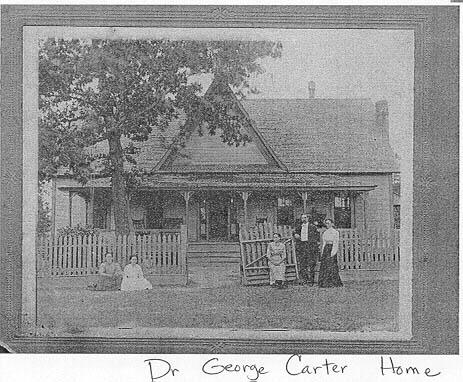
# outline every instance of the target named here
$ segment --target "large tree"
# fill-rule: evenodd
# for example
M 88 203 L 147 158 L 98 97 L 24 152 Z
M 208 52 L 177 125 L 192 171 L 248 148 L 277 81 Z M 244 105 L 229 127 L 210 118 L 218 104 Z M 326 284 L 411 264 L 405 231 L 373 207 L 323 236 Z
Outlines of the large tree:
M 41 43 L 39 58 L 40 134 L 40 180 L 46 180 L 56 175 L 59 168 L 66 168 L 69 175 L 85 184 L 93 170 L 92 164 L 99 163 L 99 174 L 111 176 L 112 196 L 114 204 L 116 232 L 124 234 L 130 231 L 128 212 L 127 187 L 128 178 L 133 178 L 134 171 L 127 171 L 126 162 L 134 163 L 135 146 L 126 143 L 147 140 L 154 128 L 162 134 L 175 118 L 182 121 L 176 142 L 181 145 L 188 133 L 198 126 L 212 134 L 219 133 L 225 143 L 238 145 L 249 140 L 242 127 L 245 122 L 225 104 L 216 98 L 203 96 L 200 83 L 190 80 L 201 75 L 218 76 L 241 96 L 252 90 L 249 83 L 250 74 L 263 72 L 258 59 L 265 57 L 280 57 L 282 44 L 272 42 L 208 41 L 130 40 L 77 40 L 49 39 Z M 88 148 L 100 142 L 108 142 L 108 154 L 99 154 L 97 159 Z

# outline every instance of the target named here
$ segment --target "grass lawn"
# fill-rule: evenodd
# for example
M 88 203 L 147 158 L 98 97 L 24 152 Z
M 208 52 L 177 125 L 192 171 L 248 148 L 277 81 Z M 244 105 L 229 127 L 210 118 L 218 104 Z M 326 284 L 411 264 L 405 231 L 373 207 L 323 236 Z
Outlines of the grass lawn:
M 292 285 L 286 290 L 272 289 L 268 286 L 248 287 L 233 285 L 207 289 L 188 286 L 155 287 L 153 290 L 137 292 L 99 292 L 87 290 L 83 281 L 79 285 L 74 281 L 38 279 L 38 322 L 51 332 L 59 335 L 74 334 L 84 334 L 89 328 L 120 327 L 185 328 L 285 329 L 347 331 L 397 330 L 398 303 L 399 297 L 397 281 L 380 281 L 346 282 L 343 288 L 329 289 Z

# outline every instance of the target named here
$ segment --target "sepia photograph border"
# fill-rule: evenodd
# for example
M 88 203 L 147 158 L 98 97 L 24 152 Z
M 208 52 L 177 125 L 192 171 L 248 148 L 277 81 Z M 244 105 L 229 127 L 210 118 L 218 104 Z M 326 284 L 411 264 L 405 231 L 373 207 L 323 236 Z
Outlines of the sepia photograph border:
M 459 275 L 458 244 L 458 143 L 459 111 L 459 17 L 457 6 L 416 6 L 410 7 L 354 6 L 6 6 L 2 7 L 1 110 L 1 189 L 0 315 L 0 339 L 17 352 L 142 353 L 326 353 L 373 354 L 383 353 L 428 354 L 454 354 L 458 352 L 458 279 Z M 107 338 L 27 337 L 22 335 L 22 305 L 23 155 L 23 32 L 24 26 L 104 27 L 240 28 L 323 29 L 369 29 L 414 30 L 415 42 L 413 156 L 413 205 L 412 338 L 408 340 L 289 340 L 272 337 L 252 340 L 211 337 L 197 338 Z

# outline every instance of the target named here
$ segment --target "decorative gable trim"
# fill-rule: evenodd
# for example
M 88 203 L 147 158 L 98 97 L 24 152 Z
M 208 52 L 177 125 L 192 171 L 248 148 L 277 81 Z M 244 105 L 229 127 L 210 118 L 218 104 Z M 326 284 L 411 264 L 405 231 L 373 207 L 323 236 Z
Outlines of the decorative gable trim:
M 211 96 L 215 90 L 219 89 L 221 94 L 226 94 L 231 98 L 239 110 L 249 122 L 248 128 L 247 129 L 252 141 L 263 156 L 268 161 L 270 168 L 274 167 L 274 169 L 286 172 L 289 170 L 277 156 L 257 127 L 241 103 L 231 89 L 230 86 L 219 79 L 214 79 L 203 97 L 211 97 Z M 175 143 L 173 143 L 166 151 L 160 160 L 153 169 L 153 171 L 162 172 L 170 171 L 170 169 L 166 168 L 169 164 L 173 162 L 174 157 L 177 153 L 175 149 Z M 226 171 L 225 168 L 222 170 Z

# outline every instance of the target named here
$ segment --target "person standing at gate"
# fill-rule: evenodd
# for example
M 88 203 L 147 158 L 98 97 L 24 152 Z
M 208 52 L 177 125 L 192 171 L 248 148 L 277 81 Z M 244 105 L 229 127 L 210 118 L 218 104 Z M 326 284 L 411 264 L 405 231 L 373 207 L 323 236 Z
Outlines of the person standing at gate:
M 268 244 L 266 256 L 268 260 L 268 263 L 270 275 L 270 287 L 277 287 L 281 289 L 286 287 L 285 279 L 286 265 L 286 248 L 285 243 L 281 242 L 281 235 L 278 233 L 273 233 L 273 241 Z
M 296 252 L 299 270 L 300 284 L 313 286 L 315 281 L 315 269 L 319 253 L 319 249 L 320 235 L 316 226 L 312 221 L 312 217 L 305 213 L 301 215 L 301 222 L 297 224 L 293 234 L 296 241 Z

